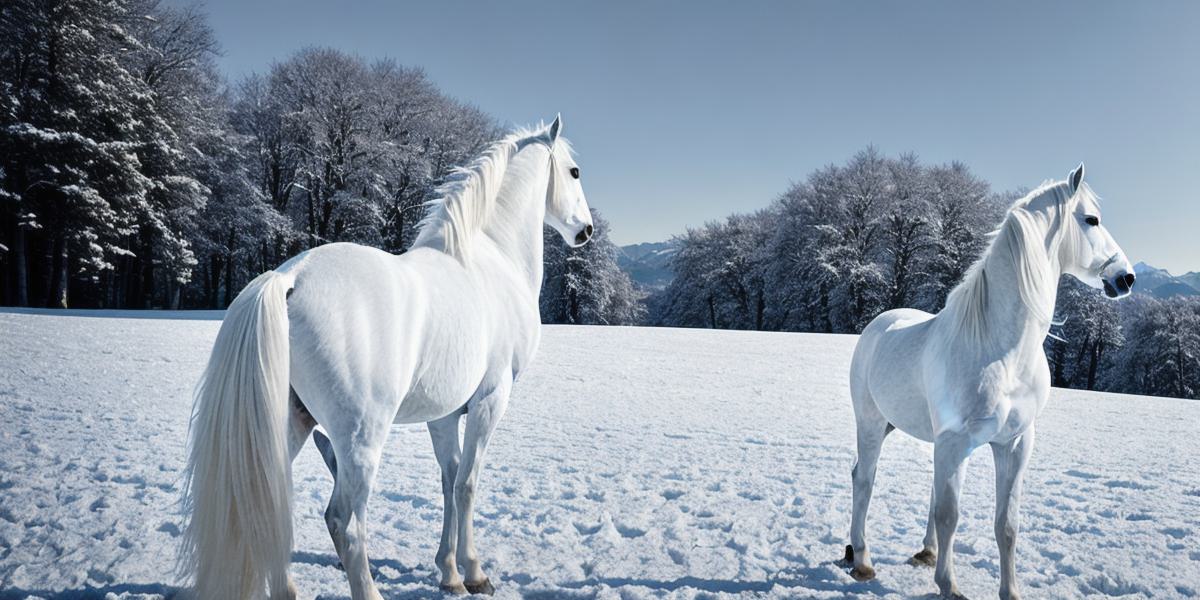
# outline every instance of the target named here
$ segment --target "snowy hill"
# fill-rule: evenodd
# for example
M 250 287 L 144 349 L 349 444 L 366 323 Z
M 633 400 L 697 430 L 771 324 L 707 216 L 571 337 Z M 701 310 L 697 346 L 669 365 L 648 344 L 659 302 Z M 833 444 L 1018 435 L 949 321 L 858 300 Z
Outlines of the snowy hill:
M 538 361 L 515 387 L 512 405 L 490 449 L 477 503 L 478 546 L 500 598 L 907 598 L 935 592 L 931 569 L 905 564 L 924 536 L 932 448 L 899 434 L 885 444 L 869 528 L 878 580 L 856 584 L 838 564 L 848 529 L 854 430 L 845 379 L 854 336 L 631 328 L 547 327 Z M 127 313 L 140 319 L 5 313 L 0 318 L 0 548 L 0 598 L 157 598 L 174 593 L 171 558 L 182 523 L 175 512 L 191 393 L 218 327 L 217 314 Z M 1200 402 L 1056 390 L 1040 422 L 1038 443 L 1026 481 L 1018 570 L 1028 598 L 1188 598 L 1200 594 L 1200 445 L 1196 441 Z M 442 510 L 437 467 L 423 426 L 396 426 L 371 501 L 371 552 L 382 594 L 389 599 L 438 597 L 434 555 Z M 303 598 L 346 598 L 349 592 L 321 517 L 332 481 L 310 444 L 295 465 L 297 542 L 292 569 Z M 967 473 L 957 545 L 960 585 L 971 598 L 994 598 L 998 584 L 998 560 L 992 532 L 993 486 L 990 452 L 980 450 Z
M 622 246 L 618 255 L 618 265 L 637 283 L 644 288 L 651 289 L 661 289 L 667 286 L 674 277 L 671 265 L 672 258 L 677 249 L 677 245 L 671 241 L 663 242 L 648 242 Z

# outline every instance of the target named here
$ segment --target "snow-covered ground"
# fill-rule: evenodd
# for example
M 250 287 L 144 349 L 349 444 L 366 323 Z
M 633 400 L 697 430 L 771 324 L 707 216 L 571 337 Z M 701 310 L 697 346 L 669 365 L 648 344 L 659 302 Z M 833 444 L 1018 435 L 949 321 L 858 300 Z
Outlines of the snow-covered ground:
M 853 427 L 845 380 L 854 337 L 632 328 L 547 327 L 538 361 L 517 385 L 511 408 L 490 449 L 477 510 L 478 546 L 500 598 L 904 598 L 933 593 L 932 570 L 905 564 L 924 534 L 932 448 L 899 434 L 885 445 L 869 527 L 878 580 L 856 584 L 838 563 L 848 530 Z M 201 313 L 198 320 L 68 316 L 0 312 L 0 598 L 160 597 L 173 594 L 172 558 L 181 523 L 176 506 L 190 396 L 217 330 L 219 314 Z M 1194 597 L 1200 587 L 1200 402 L 1055 390 L 1041 421 L 1037 446 L 1027 480 L 1017 565 L 1027 598 Z M 387 599 L 436 597 L 434 559 L 441 509 L 437 467 L 423 426 L 396 426 L 372 500 L 370 549 L 381 591 Z M 332 483 L 312 445 L 299 457 L 295 473 L 297 540 L 292 570 L 303 597 L 346 598 L 349 592 L 321 517 Z M 970 598 L 995 598 L 999 569 L 992 534 L 993 487 L 990 452 L 980 450 L 968 471 L 957 547 L 959 584 Z

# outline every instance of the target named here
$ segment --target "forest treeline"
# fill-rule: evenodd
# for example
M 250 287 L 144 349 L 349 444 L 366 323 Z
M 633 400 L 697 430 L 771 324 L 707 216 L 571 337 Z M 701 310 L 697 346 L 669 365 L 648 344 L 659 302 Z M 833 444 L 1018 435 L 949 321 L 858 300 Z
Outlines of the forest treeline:
M 869 147 L 842 164 L 823 167 L 792 186 L 767 208 L 751 214 L 738 214 L 687 231 L 673 240 L 672 268 L 676 276 L 667 287 L 648 298 L 650 324 L 668 326 L 857 334 L 879 312 L 907 306 L 937 313 L 949 293 L 983 251 L 1009 205 L 1024 192 L 997 193 L 962 164 L 925 165 L 911 154 L 892 159 Z M 1057 325 L 1045 345 L 1055 386 L 1190 398 L 1200 397 L 1200 299 L 1179 297 L 1162 301 L 1141 293 L 1117 303 L 1072 278 L 1063 277 L 1056 309 Z
M 11 0 L 0 9 L 0 303 L 23 306 L 131 308 L 224 308 L 249 279 L 308 248 L 334 241 L 358 242 L 401 254 L 411 243 L 431 192 L 450 173 L 504 133 L 493 117 L 440 91 L 422 71 L 390 60 L 370 61 L 327 48 L 308 48 L 276 62 L 265 72 L 227 83 L 216 70 L 217 43 L 203 13 L 153 0 Z M 561 308 L 544 299 L 542 308 L 562 322 L 631 323 L 641 318 L 640 297 L 615 262 L 615 249 L 603 227 L 593 243 L 578 251 L 565 251 L 560 240 L 548 246 L 547 281 Z

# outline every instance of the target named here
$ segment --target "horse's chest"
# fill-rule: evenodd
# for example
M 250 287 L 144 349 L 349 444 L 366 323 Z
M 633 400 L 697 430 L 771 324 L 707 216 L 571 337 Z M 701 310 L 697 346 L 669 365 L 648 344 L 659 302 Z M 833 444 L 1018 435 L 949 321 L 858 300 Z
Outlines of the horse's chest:
M 998 403 L 998 407 L 1002 413 L 1001 427 L 997 437 L 1006 439 L 1019 434 L 1026 430 L 1040 412 L 1048 395 L 1048 380 L 1035 366 L 1021 371 L 1011 380 L 1007 390 Z

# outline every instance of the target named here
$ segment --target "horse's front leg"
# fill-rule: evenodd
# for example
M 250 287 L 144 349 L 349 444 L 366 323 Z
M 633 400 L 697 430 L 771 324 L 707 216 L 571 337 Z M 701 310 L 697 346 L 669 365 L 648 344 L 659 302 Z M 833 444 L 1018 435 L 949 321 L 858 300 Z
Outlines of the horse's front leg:
M 458 535 L 454 489 L 461 458 L 459 427 L 462 412 L 457 410 L 451 414 L 427 424 L 432 439 L 435 455 L 441 469 L 441 477 L 444 515 L 440 542 L 435 561 L 442 573 L 440 586 L 443 591 L 456 594 L 466 594 L 467 591 L 457 570 L 456 553 Z
M 468 404 L 467 420 L 464 434 L 462 459 L 455 479 L 454 492 L 457 517 L 458 535 L 457 557 L 463 568 L 466 589 L 473 594 L 492 594 L 495 590 L 483 571 L 475 548 L 473 530 L 473 509 L 477 479 L 483 456 L 490 438 L 507 407 L 512 381 L 510 377 L 504 377 L 492 391 Z
M 1027 430 L 1014 440 L 1004 444 L 992 444 L 996 475 L 996 497 L 995 534 L 999 550 L 1001 569 L 1000 597 L 1005 600 L 1014 600 L 1019 598 L 1018 585 L 1015 569 L 1015 546 L 1019 525 L 1018 518 L 1019 504 L 1023 475 L 1034 445 L 1035 431 L 1032 423 Z
M 967 460 L 972 448 L 969 435 L 965 432 L 947 432 L 938 436 L 935 442 L 934 457 L 934 516 L 938 550 L 934 576 L 942 597 L 962 598 L 958 592 L 953 569 L 953 539 L 959 519 L 959 498 Z

